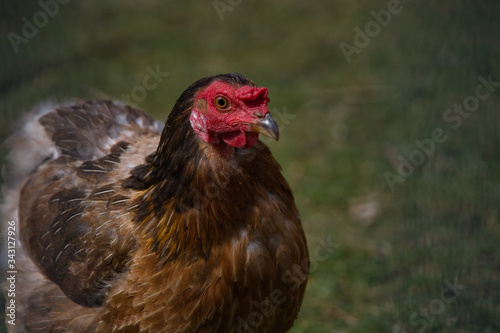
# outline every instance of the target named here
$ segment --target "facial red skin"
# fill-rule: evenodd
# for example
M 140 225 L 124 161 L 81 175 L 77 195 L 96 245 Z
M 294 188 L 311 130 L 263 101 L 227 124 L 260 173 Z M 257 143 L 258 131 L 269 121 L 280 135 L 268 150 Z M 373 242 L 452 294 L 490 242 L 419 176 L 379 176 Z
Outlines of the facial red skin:
M 215 81 L 196 95 L 192 112 L 190 118 L 191 124 L 195 132 L 199 135 L 201 139 L 208 143 L 217 143 L 222 141 L 231 146 L 238 148 L 249 148 L 253 146 L 258 139 L 259 133 L 250 130 L 250 124 L 255 123 L 269 112 L 267 105 L 269 101 L 267 88 L 246 86 L 240 87 L 235 87 L 227 83 Z M 229 108 L 221 109 L 216 106 L 215 101 L 217 96 L 222 96 L 228 100 L 229 104 Z

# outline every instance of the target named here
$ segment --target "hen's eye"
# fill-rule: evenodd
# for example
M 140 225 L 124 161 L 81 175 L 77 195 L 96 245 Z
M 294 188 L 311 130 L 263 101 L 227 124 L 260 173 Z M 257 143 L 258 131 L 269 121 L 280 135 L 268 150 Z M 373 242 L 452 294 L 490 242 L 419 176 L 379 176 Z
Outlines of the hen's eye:
M 217 96 L 215 99 L 215 105 L 220 109 L 227 109 L 229 107 L 229 103 L 227 99 L 226 98 L 221 96 Z

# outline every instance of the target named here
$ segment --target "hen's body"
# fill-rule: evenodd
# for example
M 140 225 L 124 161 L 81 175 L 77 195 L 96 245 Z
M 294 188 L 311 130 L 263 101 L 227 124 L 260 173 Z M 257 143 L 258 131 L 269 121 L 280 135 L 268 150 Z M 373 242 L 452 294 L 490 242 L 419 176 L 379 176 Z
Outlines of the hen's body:
M 235 148 L 223 143 L 209 144 L 200 139 L 191 127 L 189 119 L 195 94 L 210 82 L 199 81 L 185 91 L 175 106 L 161 135 L 161 125 L 140 110 L 107 101 L 91 101 L 72 106 L 61 106 L 44 110 L 28 121 L 18 133 L 10 160 L 13 165 L 31 161 L 31 166 L 20 167 L 13 173 L 5 219 L 17 220 L 15 206 L 19 206 L 19 233 L 22 245 L 17 249 L 17 308 L 16 331 L 40 332 L 284 332 L 290 328 L 300 308 L 308 273 L 307 247 L 292 194 L 268 148 L 259 141 L 250 148 Z M 239 77 L 226 79 L 232 84 L 250 84 Z

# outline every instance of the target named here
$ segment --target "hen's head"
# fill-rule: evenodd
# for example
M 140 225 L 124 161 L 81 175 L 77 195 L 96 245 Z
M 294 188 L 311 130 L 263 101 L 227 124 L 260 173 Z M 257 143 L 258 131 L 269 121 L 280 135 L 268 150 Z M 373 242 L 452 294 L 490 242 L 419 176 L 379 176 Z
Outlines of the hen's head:
M 191 126 L 199 137 L 207 143 L 223 143 L 238 148 L 253 146 L 261 133 L 278 141 L 279 134 L 278 126 L 270 114 L 267 105 L 269 101 L 267 88 L 255 86 L 251 81 L 237 74 L 229 74 L 213 77 L 215 79 L 195 93 L 190 119 Z M 237 75 L 241 81 L 228 79 L 231 75 Z

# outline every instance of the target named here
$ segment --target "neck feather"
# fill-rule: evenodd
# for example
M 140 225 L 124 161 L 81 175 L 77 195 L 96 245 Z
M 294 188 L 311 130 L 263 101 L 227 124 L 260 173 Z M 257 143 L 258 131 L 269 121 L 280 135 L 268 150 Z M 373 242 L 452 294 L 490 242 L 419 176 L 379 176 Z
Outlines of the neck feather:
M 266 192 L 263 186 L 259 186 L 259 175 L 266 174 L 273 169 L 279 174 L 279 166 L 265 145 L 258 141 L 254 147 L 247 149 L 237 149 L 224 144 L 207 144 L 197 136 L 189 125 L 188 112 L 184 112 L 184 117 L 180 116 L 168 121 L 164 130 L 156 153 L 146 158 L 146 163 L 136 168 L 125 185 L 138 191 L 132 205 L 137 205 L 135 220 L 142 230 L 147 243 L 163 261 L 185 260 L 192 261 L 208 257 L 212 248 L 228 239 L 237 230 L 249 221 L 245 217 L 251 215 L 256 195 L 265 196 Z M 277 182 L 270 179 L 263 182 Z

